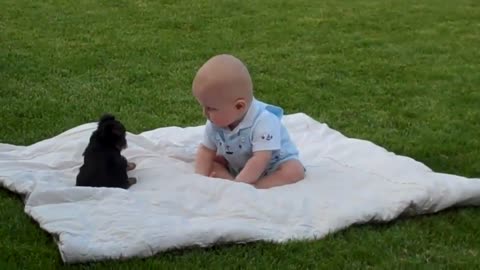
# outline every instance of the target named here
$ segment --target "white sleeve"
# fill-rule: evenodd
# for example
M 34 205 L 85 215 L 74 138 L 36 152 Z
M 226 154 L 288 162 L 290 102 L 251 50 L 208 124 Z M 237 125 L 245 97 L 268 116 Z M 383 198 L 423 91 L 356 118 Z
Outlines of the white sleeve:
M 281 148 L 281 123 L 278 117 L 271 113 L 263 113 L 259 117 L 256 124 L 253 128 L 252 133 L 252 151 L 254 152 L 258 151 L 271 150 L 269 151 L 278 150 Z
M 216 150 L 216 145 L 214 139 L 214 131 L 210 121 L 207 121 L 205 125 L 205 129 L 203 135 L 203 139 L 201 144 L 207 148 L 211 150 Z

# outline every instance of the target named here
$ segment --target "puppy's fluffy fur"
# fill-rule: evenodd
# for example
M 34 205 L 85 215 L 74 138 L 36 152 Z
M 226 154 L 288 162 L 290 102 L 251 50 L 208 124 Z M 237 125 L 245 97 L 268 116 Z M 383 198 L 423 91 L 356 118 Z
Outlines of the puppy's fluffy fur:
M 126 158 L 121 155 L 121 151 L 127 148 L 126 134 L 126 130 L 124 126 L 120 121 L 116 120 L 114 115 L 106 114 L 101 117 L 96 130 L 92 134 L 89 142 L 83 154 L 84 162 L 80 169 L 76 179 L 76 186 L 106 187 L 114 187 L 127 189 L 136 182 L 136 178 L 129 178 L 127 174 L 127 169 L 133 169 L 134 164 L 128 164 Z

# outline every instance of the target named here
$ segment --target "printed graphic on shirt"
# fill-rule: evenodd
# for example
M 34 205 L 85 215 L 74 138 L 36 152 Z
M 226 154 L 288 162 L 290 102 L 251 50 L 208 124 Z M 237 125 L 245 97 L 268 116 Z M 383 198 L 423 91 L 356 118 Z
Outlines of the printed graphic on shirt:
M 226 152 L 225 150 L 226 154 L 232 155 L 234 152 L 232 151 L 231 150 L 229 145 L 225 145 L 226 147 Z
M 273 137 L 273 135 L 266 133 L 262 135 L 261 138 L 263 140 L 270 141 Z

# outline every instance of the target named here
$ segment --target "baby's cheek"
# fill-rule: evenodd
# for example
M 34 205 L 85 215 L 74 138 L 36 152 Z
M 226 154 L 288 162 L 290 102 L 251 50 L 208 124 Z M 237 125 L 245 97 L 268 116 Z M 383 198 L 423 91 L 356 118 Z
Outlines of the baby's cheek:
M 223 125 L 223 121 L 222 117 L 217 114 L 211 113 L 210 116 L 211 121 L 216 124 L 221 126 Z

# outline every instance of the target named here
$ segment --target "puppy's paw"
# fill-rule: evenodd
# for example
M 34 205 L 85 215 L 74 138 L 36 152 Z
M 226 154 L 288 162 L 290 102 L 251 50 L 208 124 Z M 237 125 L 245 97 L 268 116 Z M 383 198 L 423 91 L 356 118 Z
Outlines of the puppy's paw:
M 127 179 L 129 186 L 131 186 L 137 183 L 137 179 L 134 177 L 130 177 Z
M 130 171 L 135 169 L 136 168 L 136 164 L 132 162 L 127 162 L 127 171 Z

